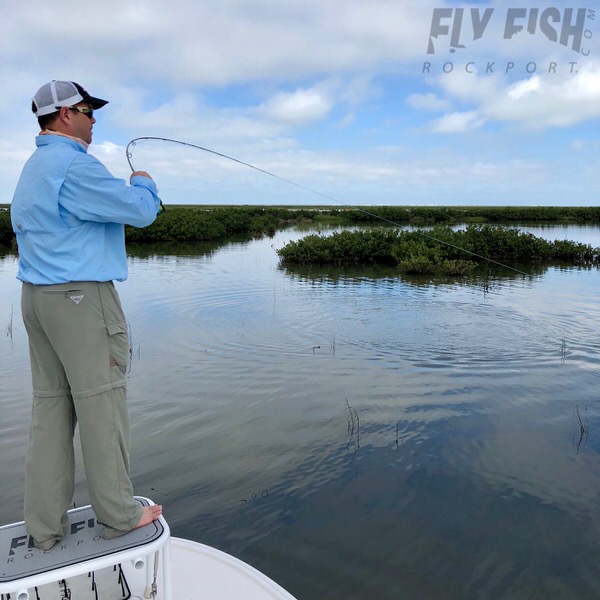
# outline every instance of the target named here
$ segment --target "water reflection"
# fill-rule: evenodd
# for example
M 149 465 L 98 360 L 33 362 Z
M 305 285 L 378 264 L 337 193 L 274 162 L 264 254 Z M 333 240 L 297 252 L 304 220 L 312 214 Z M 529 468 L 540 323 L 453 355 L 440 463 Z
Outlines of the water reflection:
M 295 265 L 280 266 L 279 268 L 289 276 L 298 279 L 304 279 L 319 284 L 323 283 L 354 282 L 358 283 L 376 280 L 380 282 L 399 280 L 416 287 L 424 287 L 448 285 L 452 286 L 463 285 L 471 287 L 478 286 L 487 291 L 493 289 L 499 281 L 513 280 L 519 282 L 530 278 L 543 276 L 551 267 L 547 265 L 526 265 L 516 262 L 515 267 L 518 271 L 527 273 L 527 277 L 514 270 L 492 265 L 482 265 L 469 275 L 458 277 L 454 276 L 401 274 L 393 267 L 338 267 Z M 599 268 L 590 266 L 582 266 L 581 269 L 594 270 Z M 571 271 L 574 266 L 563 267 Z
M 195 257 L 210 256 L 220 248 L 230 245 L 232 240 L 229 239 L 225 241 L 213 242 L 169 242 L 153 243 L 135 244 L 131 243 L 127 245 L 127 253 L 129 257 L 143 259 L 165 257 Z
M 356 270 L 295 272 L 279 268 L 275 248 L 303 232 L 287 231 L 268 239 L 190 248 L 177 255 L 157 248 L 130 252 L 130 281 L 118 286 L 131 325 L 133 351 L 129 385 L 133 442 L 132 460 L 136 490 L 163 503 L 174 534 L 212 544 L 245 559 L 288 587 L 299 599 L 446 598 L 549 598 L 596 597 L 600 591 L 596 563 L 599 535 L 600 418 L 597 391 L 600 372 L 599 307 L 595 270 L 549 268 L 532 278 L 494 276 L 444 282 L 402 278 L 393 272 Z M 0 258 L 0 327 L 16 312 L 11 337 L 0 335 L 0 387 L 3 494 L 0 513 L 2 523 L 20 518 L 23 466 L 29 409 L 29 381 L 26 340 L 19 312 L 19 294 L 14 257 Z M 87 500 L 82 473 L 78 470 L 77 503 Z

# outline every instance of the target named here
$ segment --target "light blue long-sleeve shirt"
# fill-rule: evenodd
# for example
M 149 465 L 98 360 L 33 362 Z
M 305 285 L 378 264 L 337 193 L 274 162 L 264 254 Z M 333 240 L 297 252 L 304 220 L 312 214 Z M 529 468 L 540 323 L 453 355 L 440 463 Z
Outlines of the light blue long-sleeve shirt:
M 153 222 L 159 210 L 160 201 L 155 183 L 145 176 L 134 176 L 129 186 L 124 180 L 113 177 L 102 163 L 88 153 L 83 146 L 72 139 L 57 135 L 41 135 L 36 138 L 37 149 L 24 166 L 11 203 L 11 220 L 16 235 L 19 253 L 18 280 L 35 284 L 53 284 L 71 281 L 124 281 L 127 277 L 124 226 L 145 227 Z

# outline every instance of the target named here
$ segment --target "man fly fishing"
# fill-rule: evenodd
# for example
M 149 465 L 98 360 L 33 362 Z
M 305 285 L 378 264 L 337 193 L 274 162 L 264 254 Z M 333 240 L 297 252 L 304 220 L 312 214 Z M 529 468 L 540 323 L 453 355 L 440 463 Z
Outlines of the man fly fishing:
M 90 95 L 81 85 L 70 81 L 53 81 L 42 86 L 33 97 L 32 108 L 42 132 L 36 137 L 36 150 L 24 166 L 11 203 L 11 218 L 19 249 L 18 279 L 22 281 L 22 315 L 28 335 L 33 389 L 33 408 L 27 457 L 24 512 L 26 525 L 38 548 L 48 549 L 64 536 L 67 510 L 73 503 L 75 466 L 73 436 L 78 422 L 84 465 L 91 504 L 106 538 L 116 537 L 158 519 L 163 507 L 153 505 L 142 508 L 135 500 L 129 473 L 129 425 L 126 401 L 126 370 L 129 354 L 128 328 L 113 282 L 127 279 L 124 226 L 145 227 L 154 221 L 161 205 L 155 183 L 146 171 L 132 172 L 129 184 L 112 176 L 102 163 L 86 152 L 92 139 L 95 112 L 108 102 Z

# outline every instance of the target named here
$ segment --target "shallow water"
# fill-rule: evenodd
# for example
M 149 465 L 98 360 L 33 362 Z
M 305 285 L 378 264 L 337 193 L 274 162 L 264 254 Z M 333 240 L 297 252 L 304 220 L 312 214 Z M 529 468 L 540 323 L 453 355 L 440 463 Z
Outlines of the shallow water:
M 162 503 L 174 534 L 211 544 L 243 559 L 278 581 L 300 600 L 464 598 L 594 598 L 599 595 L 600 485 L 600 360 L 598 270 L 551 268 L 529 279 L 519 277 L 439 281 L 404 279 L 389 271 L 286 270 L 279 268 L 275 249 L 306 232 L 279 231 L 274 238 L 185 251 L 130 258 L 130 279 L 118 287 L 131 327 L 132 359 L 129 377 L 133 473 L 136 492 Z M 1 523 L 20 519 L 30 391 L 26 337 L 20 317 L 15 257 L 0 257 L 0 367 Z M 600 227 L 529 229 L 548 238 L 572 239 L 600 246 Z M 84 476 L 78 471 L 76 502 L 87 503 Z

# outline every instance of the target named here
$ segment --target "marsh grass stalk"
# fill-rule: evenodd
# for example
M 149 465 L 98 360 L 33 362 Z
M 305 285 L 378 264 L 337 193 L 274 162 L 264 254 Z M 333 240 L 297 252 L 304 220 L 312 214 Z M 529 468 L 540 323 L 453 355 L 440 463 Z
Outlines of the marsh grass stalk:
M 350 406 L 347 397 L 346 400 L 347 407 L 349 414 L 347 427 L 348 431 L 349 442 L 353 440 L 355 432 L 356 434 L 356 449 L 360 448 L 360 421 L 359 416 L 357 411 L 354 407 Z
M 562 364 L 566 361 L 567 351 L 567 344 L 565 338 L 563 338 L 561 344 L 560 353 L 561 359 Z
M 335 355 L 336 347 L 336 345 L 335 336 L 334 336 L 331 341 L 329 345 L 329 350 L 332 355 Z M 321 349 L 321 345 L 313 345 L 312 348 L 312 353 L 315 354 L 315 351 Z
M 578 405 L 576 405 L 574 415 L 574 420 L 579 430 L 579 438 L 575 444 L 575 435 L 574 438 L 574 444 L 576 448 L 576 453 L 579 454 L 581 447 L 585 445 L 587 441 L 588 431 L 587 425 L 583 421 L 579 409 Z
M 11 309 L 10 318 L 6 329 L 6 333 L 7 337 L 9 337 L 12 342 L 13 338 L 13 319 L 14 307 L 11 303 Z
M 132 370 L 133 356 L 133 338 L 131 326 L 132 325 L 128 324 L 129 347 L 129 357 L 128 370 L 128 374 L 130 374 Z
M 400 437 L 400 422 L 399 420 L 396 424 L 396 448 L 399 448 L 400 445 L 404 446 L 404 439 Z

